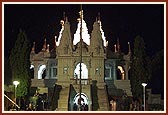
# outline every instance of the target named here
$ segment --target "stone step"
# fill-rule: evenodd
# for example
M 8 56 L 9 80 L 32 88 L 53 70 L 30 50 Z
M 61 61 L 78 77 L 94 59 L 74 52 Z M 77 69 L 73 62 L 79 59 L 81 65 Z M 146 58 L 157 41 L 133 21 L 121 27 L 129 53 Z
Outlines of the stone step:
M 98 89 L 97 92 L 98 99 L 99 107 L 99 111 L 103 110 L 101 111 L 107 111 L 109 107 L 108 102 L 107 93 L 106 89 Z
M 56 111 L 68 111 L 68 109 L 66 108 L 57 108 Z
M 107 101 L 99 102 L 98 100 L 100 106 L 101 105 L 103 107 L 105 107 L 109 104 L 105 102 Z
M 60 97 L 58 101 L 58 106 L 57 111 L 67 111 L 68 109 L 68 105 L 69 91 L 69 87 L 65 87 L 67 88 L 62 88 L 60 92 L 60 96 L 58 97 Z

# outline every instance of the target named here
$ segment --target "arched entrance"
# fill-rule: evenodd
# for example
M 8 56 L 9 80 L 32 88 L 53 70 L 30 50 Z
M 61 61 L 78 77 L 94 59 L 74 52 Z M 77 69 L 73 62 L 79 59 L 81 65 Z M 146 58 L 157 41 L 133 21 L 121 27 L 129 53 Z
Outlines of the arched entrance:
M 120 80 L 124 80 L 125 78 L 125 72 L 122 66 L 118 66 L 117 69 L 117 79 Z
M 30 73 L 31 79 L 34 79 L 34 65 L 31 65 L 30 68 Z
M 44 79 L 46 75 L 46 65 L 40 65 L 38 69 L 38 79 Z
M 73 102 L 74 103 L 73 106 L 73 110 L 76 111 L 80 110 L 83 111 L 88 111 L 88 97 L 83 93 L 81 93 L 81 110 L 80 107 L 80 94 L 79 93 L 75 95 Z

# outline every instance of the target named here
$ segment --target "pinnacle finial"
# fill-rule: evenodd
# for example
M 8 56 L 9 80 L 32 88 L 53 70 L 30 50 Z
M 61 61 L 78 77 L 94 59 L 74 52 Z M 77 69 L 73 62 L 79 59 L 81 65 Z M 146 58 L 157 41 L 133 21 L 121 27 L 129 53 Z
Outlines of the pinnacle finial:
M 117 47 L 118 53 L 120 51 L 120 47 L 119 38 L 117 40 Z
M 60 21 L 60 23 L 63 27 L 66 20 L 65 12 L 63 12 L 63 20 Z
M 46 48 L 46 38 L 45 38 L 43 46 L 43 49 L 45 52 Z
M 55 36 L 55 48 L 57 45 L 57 36 Z
M 130 42 L 128 42 L 128 46 L 129 52 L 128 51 L 129 55 L 131 53 Z
M 83 14 L 82 3 L 80 6 L 80 10 L 79 14 L 81 19 L 83 19 Z
M 115 43 L 114 48 L 115 46 L 115 52 L 117 52 L 116 45 Z
M 35 51 L 35 42 L 33 42 L 32 52 L 34 53 Z
M 79 13 L 81 19 L 82 18 L 83 20 L 83 11 L 82 9 Z
M 49 52 L 49 43 L 47 46 L 47 50 L 45 51 Z

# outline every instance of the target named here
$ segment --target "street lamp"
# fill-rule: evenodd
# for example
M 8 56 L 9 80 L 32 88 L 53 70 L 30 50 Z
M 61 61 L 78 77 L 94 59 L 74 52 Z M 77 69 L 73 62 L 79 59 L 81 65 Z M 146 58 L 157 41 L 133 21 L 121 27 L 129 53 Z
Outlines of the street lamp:
M 18 85 L 20 82 L 16 81 L 13 81 L 13 83 L 15 86 L 15 104 L 16 102 L 16 89 Z
M 143 93 L 144 99 L 143 97 L 144 101 L 144 112 L 145 110 L 145 88 L 147 84 L 146 83 L 142 83 L 143 89 Z

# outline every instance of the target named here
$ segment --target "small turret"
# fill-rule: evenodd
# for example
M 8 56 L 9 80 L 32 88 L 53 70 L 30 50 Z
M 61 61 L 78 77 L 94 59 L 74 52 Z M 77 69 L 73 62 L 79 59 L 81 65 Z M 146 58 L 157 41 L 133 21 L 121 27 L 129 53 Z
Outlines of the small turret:
M 46 38 L 45 38 L 42 51 L 46 51 Z
M 33 42 L 33 46 L 31 52 L 31 53 L 35 53 L 35 42 Z
M 49 52 L 49 45 L 48 43 L 46 51 Z
M 55 36 L 55 38 L 54 47 L 57 47 L 57 36 Z
M 128 51 L 129 49 L 128 54 L 131 54 L 130 42 L 128 42 Z
M 117 51 L 116 44 L 114 46 L 115 50 L 115 54 Z
M 120 48 L 119 37 L 117 40 L 117 51 L 120 52 Z

